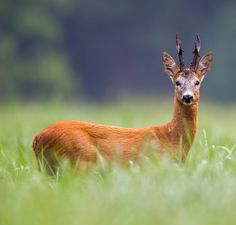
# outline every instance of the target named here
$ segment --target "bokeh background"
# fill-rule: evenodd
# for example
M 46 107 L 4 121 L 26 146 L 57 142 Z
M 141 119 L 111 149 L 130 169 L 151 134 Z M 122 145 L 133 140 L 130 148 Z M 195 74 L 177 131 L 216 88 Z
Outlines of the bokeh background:
M 176 59 L 175 44 L 175 32 L 179 32 L 184 45 L 186 62 L 191 62 L 195 33 L 199 34 L 202 40 L 202 55 L 211 50 L 214 54 L 214 63 L 213 68 L 203 85 L 204 99 L 222 102 L 236 102 L 236 93 L 235 89 L 236 81 L 235 67 L 236 63 L 235 55 L 236 51 L 236 2 L 228 0 L 200 0 L 196 1 L 182 0 L 177 1 L 137 0 L 104 0 L 100 1 L 94 0 L 1 0 L 0 5 L 0 101 L 21 100 L 53 99 L 57 98 L 68 99 L 82 99 L 93 101 L 108 101 L 127 96 L 172 96 L 171 85 L 169 80 L 162 71 L 161 55 L 164 50 L 170 52 Z

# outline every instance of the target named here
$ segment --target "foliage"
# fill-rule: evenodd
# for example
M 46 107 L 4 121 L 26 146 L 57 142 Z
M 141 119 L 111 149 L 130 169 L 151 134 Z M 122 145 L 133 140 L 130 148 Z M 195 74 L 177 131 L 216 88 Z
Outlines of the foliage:
M 0 112 L 0 121 L 1 125 L 0 136 L 0 224 L 58 224 L 111 224 L 115 225 L 126 224 L 179 224 L 183 225 L 214 224 L 235 224 L 236 190 L 235 174 L 236 170 L 236 138 L 235 134 L 236 124 L 234 118 L 236 107 L 224 107 L 206 104 L 201 105 L 198 137 L 185 164 L 171 162 L 167 159 L 150 158 L 144 157 L 139 164 L 131 163 L 129 167 L 123 168 L 116 164 L 111 167 L 107 166 L 102 159 L 90 172 L 82 171 L 79 175 L 72 172 L 65 161 L 59 173 L 54 179 L 38 171 L 34 156 L 30 146 L 33 135 L 49 124 L 59 120 L 78 119 L 87 121 L 132 127 L 138 127 L 164 123 L 171 117 L 169 103 L 136 101 L 132 103 L 128 102 L 115 105 L 92 106 L 69 104 L 53 103 L 25 105 L 17 104 L 2 106 Z
M 93 99 L 100 98 L 111 98 L 117 95 L 126 93 L 141 94 L 162 93 L 167 90 L 168 80 L 163 74 L 161 63 L 161 53 L 166 50 L 175 56 L 174 36 L 176 31 L 180 32 L 185 49 L 186 61 L 190 61 L 195 33 L 199 33 L 202 40 L 202 54 L 211 49 L 214 54 L 213 71 L 209 74 L 207 86 L 204 90 L 208 96 L 218 100 L 229 101 L 235 99 L 234 85 L 235 77 L 234 73 L 235 19 L 234 13 L 236 5 L 234 1 L 219 1 L 208 0 L 190 1 L 186 0 L 176 1 L 151 1 L 131 0 L 111 1 L 105 0 L 101 1 L 89 0 L 47 0 L 38 1 L 34 0 L 18 1 L 16 5 L 14 0 L 2 0 L 0 4 L 0 94 L 0 99 L 19 98 L 46 98 L 55 96 L 66 97 L 74 94 L 88 96 Z
M 1 1 L 0 6 L 1 33 L 0 42 L 0 99 L 19 98 L 19 97 L 28 99 L 40 96 L 46 98 L 56 95 L 63 96 L 68 96 L 74 93 L 74 86 L 72 78 L 73 74 L 69 64 L 68 59 L 62 49 L 63 41 L 63 32 L 62 27 L 55 15 L 51 13 L 49 9 L 50 5 L 43 1 L 39 4 L 35 1 L 28 1 L 20 2 L 20 5 L 14 3 L 14 1 Z

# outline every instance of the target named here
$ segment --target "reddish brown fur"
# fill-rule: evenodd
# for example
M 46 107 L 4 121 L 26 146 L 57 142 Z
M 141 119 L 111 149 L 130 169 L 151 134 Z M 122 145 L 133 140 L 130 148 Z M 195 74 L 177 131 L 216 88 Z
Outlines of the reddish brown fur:
M 164 152 L 169 151 L 175 154 L 180 154 L 184 161 L 194 140 L 197 127 L 197 119 L 199 95 L 199 89 L 194 90 L 194 102 L 190 105 L 186 105 L 181 102 L 181 96 L 182 92 L 176 86 L 174 102 L 174 110 L 173 119 L 165 125 L 134 129 L 130 128 L 123 128 L 76 121 L 70 121 L 62 122 L 52 125 L 45 129 L 36 136 L 33 141 L 33 148 L 37 158 L 39 161 L 42 154 L 52 168 L 56 167 L 56 159 L 69 158 L 74 165 L 79 160 L 80 164 L 90 165 L 97 161 L 98 153 L 109 161 L 118 160 L 122 162 L 126 162 L 130 160 L 136 160 L 144 150 L 145 143 L 155 143 L 157 152 Z M 197 69 L 191 72 L 191 76 L 187 77 L 183 70 L 178 67 L 168 53 L 163 53 L 163 58 L 164 70 L 171 78 L 174 84 L 177 79 L 184 79 L 188 81 L 192 79 L 202 81 L 203 77 L 209 70 L 211 65 L 212 57 L 210 52 L 201 59 Z
M 175 99 L 175 109 L 172 121 L 162 126 L 158 126 L 134 129 L 130 128 L 121 128 L 117 127 L 100 125 L 89 123 L 73 121 L 62 122 L 52 125 L 45 129 L 34 138 L 33 147 L 37 158 L 40 158 L 40 154 L 43 152 L 44 156 L 52 167 L 55 162 L 54 157 L 55 152 L 59 158 L 70 158 L 72 162 L 76 162 L 77 159 L 86 163 L 96 162 L 97 157 L 97 153 L 99 153 L 105 158 L 110 161 L 114 160 L 120 160 L 123 162 L 137 159 L 142 151 L 146 142 L 150 142 L 155 143 L 157 147 L 157 151 L 161 152 L 169 150 L 178 153 L 180 150 L 180 140 L 182 140 L 183 154 L 183 159 L 187 154 L 195 137 L 197 121 L 197 113 L 198 107 L 197 103 L 191 107 L 184 107 Z

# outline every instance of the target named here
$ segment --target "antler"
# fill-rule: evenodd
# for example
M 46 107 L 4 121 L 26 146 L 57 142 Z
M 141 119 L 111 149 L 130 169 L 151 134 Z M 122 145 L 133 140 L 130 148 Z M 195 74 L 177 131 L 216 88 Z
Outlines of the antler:
M 184 64 L 183 53 L 184 51 L 182 47 L 182 43 L 179 37 L 179 35 L 180 34 L 176 33 L 176 47 L 178 54 L 180 66 L 180 69 L 183 69 L 184 68 Z
M 196 37 L 195 46 L 193 53 L 193 59 L 191 64 L 190 65 L 190 69 L 195 69 L 196 66 L 199 58 L 200 57 L 199 53 L 200 51 L 201 43 L 199 35 L 197 33 Z

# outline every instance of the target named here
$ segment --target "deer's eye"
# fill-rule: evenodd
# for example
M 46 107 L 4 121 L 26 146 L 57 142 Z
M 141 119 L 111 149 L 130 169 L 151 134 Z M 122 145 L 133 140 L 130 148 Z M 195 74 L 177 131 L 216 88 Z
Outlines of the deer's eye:
M 177 86 L 181 86 L 181 83 L 178 81 L 176 81 L 175 84 Z
M 198 86 L 200 83 L 201 82 L 197 81 L 195 82 L 195 86 Z

